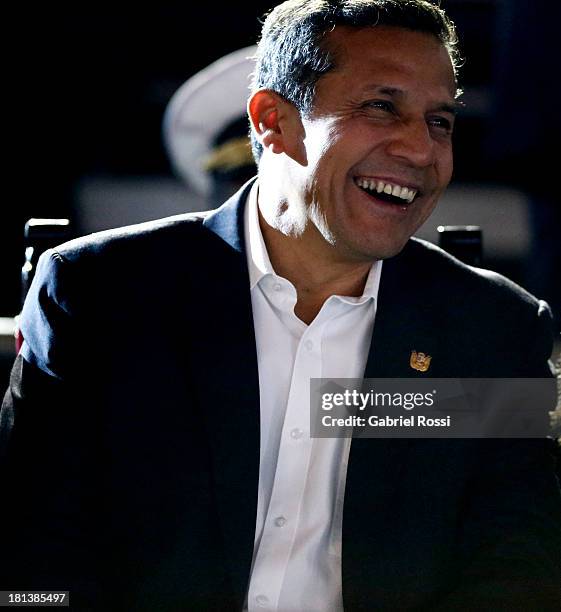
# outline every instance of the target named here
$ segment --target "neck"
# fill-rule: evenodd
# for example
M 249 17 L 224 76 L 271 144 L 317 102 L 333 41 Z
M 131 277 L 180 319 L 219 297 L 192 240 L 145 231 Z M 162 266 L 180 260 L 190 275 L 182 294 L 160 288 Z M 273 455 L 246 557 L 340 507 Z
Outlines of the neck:
M 372 262 L 366 261 L 346 261 L 336 254 L 335 249 L 323 239 L 317 229 L 309 225 L 300 236 L 296 237 L 285 234 L 269 225 L 259 211 L 259 220 L 262 233 L 271 263 L 276 273 L 290 281 L 295 286 L 297 293 L 297 304 L 294 312 L 301 320 L 308 324 L 316 317 L 325 301 L 332 295 L 357 296 L 362 295 Z

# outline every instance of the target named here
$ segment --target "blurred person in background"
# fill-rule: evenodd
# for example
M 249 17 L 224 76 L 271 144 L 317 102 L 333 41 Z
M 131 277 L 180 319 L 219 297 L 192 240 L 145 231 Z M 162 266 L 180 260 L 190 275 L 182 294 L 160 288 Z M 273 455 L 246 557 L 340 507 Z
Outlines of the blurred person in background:
M 246 110 L 251 75 L 255 66 L 253 58 L 257 47 L 252 46 L 237 50 L 221 58 L 187 80 L 172 97 L 165 111 L 163 125 L 163 136 L 165 148 L 175 172 L 184 182 L 188 188 L 205 198 L 208 210 L 218 206 L 234 193 L 248 180 L 255 175 L 256 169 L 249 138 L 249 125 Z

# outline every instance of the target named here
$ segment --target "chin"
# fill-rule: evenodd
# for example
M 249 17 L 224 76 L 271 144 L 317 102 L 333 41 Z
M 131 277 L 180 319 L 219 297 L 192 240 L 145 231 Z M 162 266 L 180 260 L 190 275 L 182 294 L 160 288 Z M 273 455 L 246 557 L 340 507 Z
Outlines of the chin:
M 406 241 L 396 246 L 387 249 L 383 251 L 377 259 L 383 260 L 391 258 L 399 254 L 403 249 L 407 243 L 408 239 Z
M 354 252 L 359 255 L 360 260 L 381 260 L 388 259 L 397 255 L 401 252 L 409 240 L 410 236 L 407 236 L 400 240 L 394 240 L 381 244 L 366 244 L 356 245 Z
M 377 260 L 382 260 L 389 259 L 399 254 L 405 246 L 406 242 L 395 246 L 376 250 L 376 252 L 372 253 L 371 258 Z

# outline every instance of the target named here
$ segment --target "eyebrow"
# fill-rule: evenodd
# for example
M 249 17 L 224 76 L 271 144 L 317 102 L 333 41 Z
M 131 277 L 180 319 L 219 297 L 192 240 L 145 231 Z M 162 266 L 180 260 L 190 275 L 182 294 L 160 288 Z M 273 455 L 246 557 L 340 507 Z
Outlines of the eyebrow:
M 457 115 L 461 109 L 465 108 L 465 103 L 457 99 L 452 102 L 448 102 L 437 105 L 434 110 L 436 111 L 445 112 L 449 113 L 453 115 Z
M 441 112 L 446 112 L 456 116 L 459 111 L 465 107 L 465 103 L 458 99 L 462 94 L 463 90 L 459 89 L 454 100 L 437 103 L 434 108 L 434 111 Z M 387 95 L 393 97 L 402 97 L 406 94 L 403 90 L 393 87 L 374 84 L 366 86 L 363 90 L 364 93 L 375 93 Z

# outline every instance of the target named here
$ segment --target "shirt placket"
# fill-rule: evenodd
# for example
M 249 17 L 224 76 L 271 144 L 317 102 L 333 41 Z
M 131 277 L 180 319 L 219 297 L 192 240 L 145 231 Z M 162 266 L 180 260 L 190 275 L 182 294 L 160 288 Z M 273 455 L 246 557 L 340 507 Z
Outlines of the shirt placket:
M 249 610 L 277 610 L 284 579 L 298 527 L 298 519 L 301 505 L 305 492 L 309 466 L 314 442 L 309 435 L 309 379 L 322 377 L 321 342 L 324 325 L 317 320 L 305 330 L 297 349 L 283 426 L 273 487 L 262 536 L 257 555 L 251 582 L 251 591 L 248 598 Z

